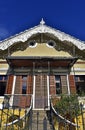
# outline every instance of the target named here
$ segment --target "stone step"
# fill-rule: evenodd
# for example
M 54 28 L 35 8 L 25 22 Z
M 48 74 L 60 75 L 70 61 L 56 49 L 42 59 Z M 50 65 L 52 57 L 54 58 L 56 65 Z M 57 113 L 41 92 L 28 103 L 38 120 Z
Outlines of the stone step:
M 32 124 L 32 129 L 28 129 L 31 130 L 53 130 L 51 124 L 50 124 L 47 116 L 47 112 L 44 110 L 33 110 L 32 113 L 32 122 L 31 120 Z

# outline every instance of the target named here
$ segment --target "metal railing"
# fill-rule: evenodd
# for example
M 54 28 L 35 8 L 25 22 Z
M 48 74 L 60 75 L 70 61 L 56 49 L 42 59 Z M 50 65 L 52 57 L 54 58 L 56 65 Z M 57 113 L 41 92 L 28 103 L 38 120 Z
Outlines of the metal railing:
M 27 130 L 31 129 L 32 121 L 32 108 L 33 102 L 32 95 L 19 95 L 21 94 L 17 95 L 18 94 L 14 95 L 5 95 L 4 101 L 2 105 L 2 109 L 0 109 L 0 130 Z M 51 118 L 50 121 L 51 125 L 52 123 L 53 128 L 55 128 L 55 124 L 57 124 L 57 130 L 62 130 L 61 126 L 62 126 L 64 130 L 73 130 L 71 129 L 80 130 L 85 130 L 85 109 L 83 108 L 83 104 L 80 104 L 79 107 L 80 107 L 79 110 L 80 110 L 79 115 L 77 114 L 75 114 L 75 118 L 73 121 L 71 116 L 70 114 L 70 118 L 67 118 L 60 114 L 59 111 L 57 111 L 56 107 L 55 109 L 52 103 L 51 96 L 50 98 L 50 104 L 51 102 L 50 109 L 50 114 L 48 114 L 49 118 Z M 17 106 L 16 107 L 16 102 L 13 101 L 16 99 L 18 98 L 17 102 Z M 25 103 L 20 104 L 23 99 L 25 99 L 24 102 Z M 74 108 L 76 112 L 77 106 L 74 107 Z M 69 107 L 69 111 L 71 109 L 70 105 Z M 57 100 L 54 96 L 55 101 L 57 101 Z M 58 98 L 59 101 L 60 99 L 60 97 L 56 97 Z
M 32 95 L 9 95 L 5 95 L 5 97 L 4 101 L 2 105 L 2 109 L 0 109 L 0 130 L 9 130 L 7 129 L 12 130 L 29 130 L 30 124 L 30 119 L 32 107 Z M 24 101 L 26 104 L 24 106 L 23 108 L 21 103 L 21 107 L 20 104 L 16 104 L 18 105 L 16 107 L 15 104 L 11 106 L 10 105 L 10 98 L 13 96 L 14 99 L 16 96 L 22 96 L 20 97 L 26 96 L 24 97 L 26 100 L 27 101 Z M 21 99 L 23 99 L 23 98 L 22 98 L 19 100 L 21 101 Z M 29 102 L 30 101 L 30 103 L 27 103 L 29 104 L 26 103 Z
M 79 110 L 79 114 L 75 114 L 74 117 L 75 115 L 74 119 L 72 119 L 73 117 L 71 116 L 74 116 L 70 114 L 69 116 L 71 117 L 66 117 L 60 114 L 61 113 L 57 110 L 59 109 L 56 109 L 53 105 L 52 100 L 51 102 L 51 97 L 50 100 L 50 108 L 51 108 L 50 112 L 51 114 L 50 115 L 52 124 L 55 128 L 55 124 L 57 124 L 56 128 L 57 126 L 57 130 L 63 130 L 61 129 L 70 130 L 74 129 L 77 130 L 85 130 L 85 109 L 83 108 L 83 104 L 80 103 L 78 107 L 80 108 L 78 108 Z M 74 109 L 75 112 L 77 108 L 77 106 L 73 107 L 75 108 L 71 108 L 69 105 L 69 111 L 72 109 Z M 58 98 L 57 96 L 58 99 L 57 100 L 60 100 L 60 95 Z M 56 97 L 55 99 L 56 101 Z

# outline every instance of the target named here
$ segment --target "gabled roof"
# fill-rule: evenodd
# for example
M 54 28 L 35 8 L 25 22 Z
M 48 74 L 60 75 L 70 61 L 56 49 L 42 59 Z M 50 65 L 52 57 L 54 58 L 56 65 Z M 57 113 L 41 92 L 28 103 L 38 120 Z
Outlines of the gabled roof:
M 54 36 L 58 39 L 63 42 L 66 41 L 69 43 L 71 43 L 77 47 L 81 50 L 84 50 L 85 48 L 85 42 L 84 41 L 80 41 L 80 40 L 73 37 L 65 33 L 50 27 L 44 24 L 46 23 L 42 20 L 44 19 L 42 19 L 39 25 L 24 31 L 25 32 L 22 32 L 18 34 L 17 34 L 14 36 L 7 39 L 5 39 L 5 40 L 0 42 L 0 49 L 3 50 L 7 49 L 9 47 L 15 43 L 20 42 L 24 42 L 28 40 L 32 35 L 35 35 L 41 33 L 45 33 L 43 34 L 47 33 Z

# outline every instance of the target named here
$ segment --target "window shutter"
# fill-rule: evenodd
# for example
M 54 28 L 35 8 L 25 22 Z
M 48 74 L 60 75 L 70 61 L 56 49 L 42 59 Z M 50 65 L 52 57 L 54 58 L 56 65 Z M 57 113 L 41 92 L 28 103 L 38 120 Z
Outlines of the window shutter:
M 67 83 L 67 76 L 66 75 L 62 75 L 61 78 L 61 84 L 62 90 L 62 94 L 68 94 L 68 90 Z
M 30 74 L 27 79 L 27 93 L 28 95 L 26 97 L 26 106 L 30 106 L 31 100 L 31 95 L 29 95 L 33 93 L 33 78 Z
M 29 74 L 27 81 L 27 87 L 28 85 L 27 90 L 27 94 L 32 94 L 33 92 L 33 77 L 30 75 Z
M 21 84 L 22 76 L 16 76 L 15 90 L 14 93 L 15 95 L 14 96 L 13 105 L 16 106 L 22 106 L 21 102 L 22 98 L 22 96 L 18 94 L 21 94 L 22 90 L 22 84 L 21 86 L 22 82 Z
M 13 75 L 9 75 L 8 78 L 6 89 L 5 95 L 6 94 L 11 94 L 12 92 L 13 80 L 14 75 L 13 77 Z
M 16 76 L 16 78 L 15 89 L 14 94 L 21 94 L 22 90 L 22 76 Z
M 74 75 L 69 75 L 69 80 L 70 90 L 71 94 L 75 94 L 76 93 L 76 89 L 75 82 Z
M 50 95 L 56 95 L 56 89 L 55 80 L 55 76 L 51 75 L 50 78 Z

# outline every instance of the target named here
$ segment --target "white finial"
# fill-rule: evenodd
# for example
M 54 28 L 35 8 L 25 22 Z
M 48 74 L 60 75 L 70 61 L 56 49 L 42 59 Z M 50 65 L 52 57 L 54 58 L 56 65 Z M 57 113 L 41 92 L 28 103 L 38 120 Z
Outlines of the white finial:
M 46 24 L 45 23 L 45 22 L 42 17 L 42 21 L 41 19 L 40 23 L 42 25 Z

